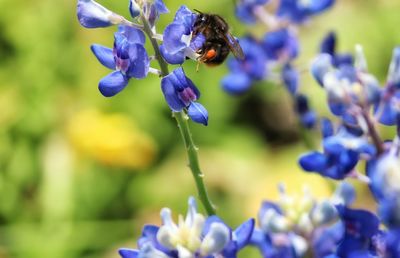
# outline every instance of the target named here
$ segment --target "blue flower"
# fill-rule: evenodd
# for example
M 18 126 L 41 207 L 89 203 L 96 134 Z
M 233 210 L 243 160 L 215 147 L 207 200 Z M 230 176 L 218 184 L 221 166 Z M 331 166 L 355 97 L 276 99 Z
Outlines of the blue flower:
M 276 60 L 280 60 L 289 61 L 297 57 L 299 50 L 299 43 L 297 38 L 293 32 L 287 28 L 277 30 L 266 33 L 263 39 L 262 44 L 267 55 L 269 59 Z
M 289 63 L 287 63 L 283 66 L 281 74 L 282 80 L 284 84 L 288 90 L 291 95 L 295 95 L 297 91 L 299 83 L 299 72 Z
M 201 124 L 206 125 L 208 124 L 208 113 L 206 109 L 200 104 L 195 101 L 200 97 L 200 92 L 189 78 L 185 75 L 182 67 L 179 67 L 167 76 L 163 77 L 161 83 L 162 91 L 167 102 L 172 111 L 177 112 L 187 109 L 189 117 L 194 121 Z
M 313 128 L 316 122 L 317 118 L 316 113 L 312 110 L 310 109 L 308 104 L 308 100 L 306 96 L 301 94 L 299 94 L 295 96 L 295 109 L 298 114 L 299 115 L 301 124 L 306 128 Z
M 375 197 L 379 200 L 386 198 L 390 198 L 394 194 L 400 194 L 400 188 L 397 182 L 400 177 L 400 161 L 398 155 L 397 156 L 390 152 L 381 155 L 377 158 L 369 161 L 366 168 L 367 174 L 371 179 L 371 190 Z
M 384 248 L 386 257 L 395 258 L 400 257 L 400 248 L 399 250 L 400 242 L 400 228 L 396 228 L 396 229 L 389 230 L 386 234 L 384 238 Z
M 387 80 L 386 86 L 383 91 L 381 97 L 381 101 L 377 106 L 375 110 L 375 116 L 377 116 L 379 122 L 385 125 L 394 125 L 397 121 L 397 117 L 400 113 L 400 47 L 396 47 L 393 51 L 392 59 L 390 65 Z
M 240 19 L 241 21 L 245 23 L 252 24 L 256 22 L 256 18 L 254 14 L 254 9 L 260 6 L 262 6 L 266 4 L 269 0 L 240 0 L 236 5 L 235 11 L 236 17 Z
M 77 5 L 77 13 L 78 19 L 81 25 L 87 28 L 92 28 L 107 27 L 112 25 L 119 24 L 125 20 L 122 16 L 118 15 L 107 9 L 98 3 L 92 0 L 78 0 Z
M 254 81 L 258 81 L 263 79 L 266 77 L 267 65 L 267 57 L 264 51 L 259 42 L 249 36 L 240 39 L 239 41 L 245 55 L 245 59 L 241 60 L 234 58 L 230 58 L 227 63 L 229 68 L 230 72 L 227 76 L 225 76 L 221 82 L 223 89 L 229 93 L 234 94 L 241 94 L 247 91 L 250 87 Z
M 154 26 L 156 22 L 159 18 L 160 14 L 164 14 L 169 13 L 169 11 L 162 0 L 155 0 L 150 3 L 153 3 L 149 5 L 145 5 L 143 8 L 144 15 L 147 19 L 151 27 L 155 27 Z
M 322 53 L 329 54 L 332 58 L 332 65 L 336 67 L 340 67 L 340 66 L 345 64 L 349 65 L 353 65 L 354 63 L 353 57 L 351 54 L 345 53 L 337 53 L 336 48 L 337 42 L 337 38 L 336 33 L 332 31 L 327 34 L 322 41 L 320 47 L 320 53 Z
M 99 83 L 99 89 L 102 94 L 107 97 L 111 97 L 118 93 L 126 87 L 131 77 L 139 79 L 146 77 L 149 70 L 149 58 L 144 47 L 145 37 L 142 31 L 128 26 L 119 26 L 119 30 L 114 35 L 114 49 L 95 44 L 91 46 L 91 50 L 100 62 L 102 64 L 106 67 L 115 71 L 103 78 Z
M 199 56 L 195 52 L 202 46 L 205 41 L 205 36 L 201 33 L 192 38 L 193 26 L 196 19 L 197 15 L 191 11 L 185 6 L 183 4 L 176 13 L 175 17 L 173 22 L 166 27 L 163 34 L 163 43 L 160 47 L 161 53 L 166 61 L 171 64 L 182 64 L 187 56 L 188 57 L 195 59 Z
M 344 178 L 350 174 L 353 170 L 357 164 L 359 159 L 359 153 L 357 150 L 346 148 L 340 140 L 336 136 L 332 136 L 325 139 L 323 143 L 324 147 L 324 152 L 322 153 L 315 151 L 302 155 L 299 160 L 299 164 L 305 171 L 310 172 L 314 172 L 318 173 L 323 176 L 338 180 Z
M 392 85 L 397 88 L 400 88 L 400 47 L 396 47 L 393 51 L 392 59 L 389 68 L 387 84 Z
M 295 0 L 281 0 L 278 8 L 277 15 L 279 17 L 290 20 L 292 22 L 297 23 L 301 23 L 307 20 L 310 16 L 318 14 L 326 10 L 332 6 L 335 2 L 335 0 L 311 0 L 307 1 Z
M 339 245 L 337 251 L 337 255 L 340 257 L 370 257 L 368 256 L 356 256 L 354 255 L 362 253 L 365 254 L 372 255 L 374 251 L 372 244 L 372 238 L 379 233 L 379 219 L 375 215 L 368 211 L 362 210 L 354 210 L 346 207 L 342 205 L 338 205 L 337 208 L 339 214 L 345 228 L 345 232 Z
M 161 216 L 163 223 L 160 227 L 152 225 L 145 226 L 142 232 L 142 235 L 138 242 L 138 250 L 124 248 L 119 250 L 120 255 L 124 258 L 152 257 L 169 258 L 189 257 L 206 258 L 228 257 L 232 258 L 236 257 L 236 253 L 248 243 L 254 227 L 254 219 L 251 219 L 239 226 L 236 230 L 232 231 L 220 218 L 213 216 L 206 218 L 201 214 L 197 212 L 196 204 L 192 196 L 189 200 L 189 208 L 186 218 L 180 220 L 179 224 L 175 224 L 171 217 L 171 210 L 164 208 L 161 212 Z

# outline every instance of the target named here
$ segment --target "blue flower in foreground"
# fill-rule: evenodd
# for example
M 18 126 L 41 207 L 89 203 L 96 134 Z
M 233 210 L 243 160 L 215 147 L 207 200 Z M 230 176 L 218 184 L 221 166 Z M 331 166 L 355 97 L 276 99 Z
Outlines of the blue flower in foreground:
M 145 48 L 144 47 L 145 37 L 142 31 L 128 26 L 119 26 L 119 30 L 114 35 L 114 49 L 95 44 L 91 46 L 91 50 L 100 62 L 102 64 L 106 67 L 115 71 L 103 78 L 99 83 L 99 89 L 102 94 L 107 97 L 111 97 L 118 93 L 126 87 L 131 77 L 139 79 L 146 77 L 149 70 L 149 58 Z
M 342 205 L 338 205 L 337 208 L 340 217 L 345 227 L 345 232 L 339 245 L 336 254 L 340 257 L 348 258 L 355 257 L 370 257 L 367 255 L 374 255 L 375 249 L 373 245 L 373 237 L 379 234 L 379 219 L 375 215 L 368 211 L 362 210 L 354 210 L 346 207 Z M 365 256 L 356 256 L 356 254 L 361 254 L 361 252 Z
M 185 75 L 182 67 L 179 67 L 172 72 L 168 75 L 162 78 L 161 85 L 164 96 L 168 104 L 172 111 L 177 112 L 187 109 L 189 117 L 194 121 L 201 124 L 206 125 L 208 124 L 208 113 L 206 109 L 200 104 L 195 101 L 200 97 L 200 92 L 189 78 Z
M 125 20 L 122 16 L 118 15 L 107 9 L 98 3 L 92 0 L 78 0 L 77 7 L 77 13 L 78 19 L 81 25 L 87 28 L 92 28 L 107 27 L 112 25 L 119 24 Z
M 166 61 L 171 64 L 182 64 L 185 60 L 186 56 L 195 59 L 198 57 L 196 52 L 203 44 L 205 40 L 204 34 L 199 34 L 192 38 L 193 25 L 196 19 L 197 15 L 191 11 L 185 6 L 183 4 L 176 13 L 175 17 L 173 22 L 166 27 L 163 34 L 163 43 L 160 47 L 161 53 Z
M 236 5 L 235 11 L 236 17 L 240 19 L 241 21 L 245 23 L 252 24 L 256 22 L 256 18 L 254 14 L 254 12 L 255 8 L 260 7 L 266 4 L 269 0 L 240 0 Z
M 337 219 L 338 215 L 334 204 L 339 203 L 343 203 L 347 204 L 352 201 L 354 192 L 349 191 L 350 186 L 345 184 L 341 184 L 332 198 L 320 201 L 312 197 L 309 191 L 305 188 L 304 195 L 300 196 L 286 194 L 282 186 L 279 200 L 275 202 L 264 201 L 258 214 L 260 229 L 255 229 L 252 236 L 251 244 L 256 246 L 260 251 L 263 258 L 291 258 L 304 257 L 312 247 L 312 253 L 326 254 L 330 254 L 335 250 L 343 231 L 342 227 L 336 226 L 330 227 L 331 223 Z
M 186 218 L 181 217 L 179 224 L 175 224 L 171 217 L 171 210 L 165 207 L 161 212 L 161 216 L 163 223 L 161 227 L 150 225 L 145 226 L 143 230 L 142 235 L 138 242 L 138 250 L 124 248 L 119 250 L 120 255 L 124 258 L 154 257 L 167 258 L 196 257 L 194 258 L 212 258 L 225 257 L 234 258 L 239 250 L 247 245 L 254 228 L 254 220 L 250 219 L 233 231 L 216 216 L 205 218 L 202 214 L 198 213 L 195 201 L 192 196 L 189 200 L 189 208 Z
M 318 14 L 326 10 L 332 6 L 335 2 L 335 0 L 309 0 L 305 1 L 301 0 L 281 0 L 278 8 L 277 15 L 279 17 L 288 19 L 295 23 L 301 23 L 307 20 L 311 16 Z
M 223 89 L 229 93 L 234 94 L 241 94 L 245 92 L 250 88 L 254 81 L 258 81 L 263 79 L 266 77 L 267 67 L 267 57 L 264 51 L 259 42 L 249 36 L 240 39 L 240 44 L 242 48 L 245 55 L 245 59 L 241 60 L 234 58 L 230 58 L 228 61 L 228 66 L 230 73 L 226 76 L 225 76 L 221 82 Z

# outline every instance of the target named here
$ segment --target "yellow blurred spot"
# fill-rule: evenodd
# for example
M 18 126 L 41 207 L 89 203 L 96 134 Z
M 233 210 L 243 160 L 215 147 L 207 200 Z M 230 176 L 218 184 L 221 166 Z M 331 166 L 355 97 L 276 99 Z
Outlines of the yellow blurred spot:
M 112 166 L 129 168 L 134 169 L 143 169 L 150 165 L 154 158 L 156 153 L 156 147 L 152 139 L 149 135 L 137 128 L 129 118 L 121 114 L 103 114 L 94 110 L 87 110 L 75 115 L 69 123 L 67 131 L 73 145 L 79 152 L 92 158 L 101 163 Z

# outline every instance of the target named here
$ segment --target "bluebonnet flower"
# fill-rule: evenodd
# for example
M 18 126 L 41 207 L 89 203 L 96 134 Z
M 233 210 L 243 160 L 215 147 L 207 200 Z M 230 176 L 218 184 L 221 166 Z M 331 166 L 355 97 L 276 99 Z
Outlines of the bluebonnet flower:
M 238 0 L 235 9 L 235 13 L 236 17 L 240 19 L 241 21 L 245 23 L 252 24 L 256 22 L 256 18 L 254 12 L 255 12 L 255 8 L 260 7 L 264 5 L 270 1 L 268 0 Z
M 124 248 L 119 250 L 120 255 L 124 258 L 146 257 L 151 258 L 155 257 L 168 258 L 173 258 L 188 257 L 199 258 L 236 257 L 236 253 L 242 248 L 247 245 L 254 227 L 254 220 L 250 219 L 233 231 L 216 216 L 205 218 L 202 214 L 198 213 L 195 201 L 192 196 L 189 200 L 189 207 L 187 215 L 185 219 L 181 216 L 178 224 L 174 223 L 171 217 L 171 212 L 168 208 L 164 208 L 161 212 L 161 217 L 164 223 L 160 227 L 152 225 L 148 225 L 144 227 L 141 237 L 138 242 L 138 250 Z
M 146 19 L 149 23 L 150 27 L 154 29 L 154 26 L 160 15 L 163 14 L 169 13 L 169 11 L 162 0 L 143 1 L 141 0 L 131 0 L 130 11 L 132 17 L 136 14 L 134 6 L 135 6 L 132 2 L 133 1 L 137 1 L 141 2 L 142 6 L 143 14 Z
M 287 62 L 297 57 L 299 50 L 299 43 L 297 38 L 294 32 L 288 28 L 283 28 L 273 31 L 267 32 L 264 36 L 262 41 L 262 45 L 269 59 Z
M 375 255 L 376 250 L 373 244 L 373 237 L 379 234 L 379 219 L 372 213 L 368 211 L 364 210 L 354 210 L 346 207 L 342 205 L 338 205 L 337 208 L 340 217 L 345 227 L 345 231 L 340 243 L 338 246 L 336 253 L 339 257 L 349 258 L 354 257 L 370 257 L 367 255 Z M 362 254 L 364 256 L 355 256 Z
M 128 26 L 124 26 L 120 25 L 118 31 L 114 35 L 114 49 L 95 44 L 91 46 L 92 51 L 100 62 L 102 64 L 106 67 L 115 71 L 103 78 L 99 83 L 99 89 L 102 94 L 107 97 L 113 96 L 118 93 L 126 87 L 131 77 L 139 79 L 146 77 L 149 70 L 149 58 L 145 48 L 144 49 L 145 37 L 142 31 Z
M 313 128 L 316 122 L 317 118 L 315 111 L 314 111 L 310 109 L 308 104 L 308 100 L 306 96 L 301 94 L 299 94 L 295 96 L 295 109 L 297 113 L 299 116 L 301 124 L 306 128 Z
M 354 59 L 352 55 L 348 53 L 337 53 L 336 47 L 337 45 L 337 36 L 335 32 L 331 31 L 324 38 L 321 43 L 320 48 L 320 53 L 322 53 L 329 54 L 332 58 L 331 62 L 333 66 L 337 68 L 341 66 L 342 65 L 353 65 L 354 63 Z
M 367 180 L 365 177 L 357 173 L 354 169 L 360 159 L 366 157 L 373 157 L 376 153 L 375 147 L 369 143 L 368 138 L 364 135 L 358 135 L 349 130 L 344 126 L 339 127 L 335 133 L 334 129 L 330 121 L 324 118 L 322 121 L 321 129 L 323 137 L 323 153 L 317 151 L 313 151 L 302 155 L 299 160 L 300 166 L 306 171 L 319 173 L 323 176 L 338 180 L 347 177 L 355 177 L 363 180 Z
M 339 217 L 336 211 L 335 204 L 350 204 L 354 198 L 354 190 L 348 184 L 342 184 L 337 189 L 332 198 L 317 202 L 306 189 L 303 197 L 292 196 L 285 193 L 283 188 L 281 188 L 281 197 L 277 203 L 266 201 L 263 202 L 258 215 L 260 227 L 255 229 L 252 236 L 251 244 L 256 246 L 260 251 L 263 258 L 292 258 L 303 257 L 311 247 L 314 253 L 324 254 L 329 254 L 336 250 L 337 244 L 342 235 L 343 227 L 336 225 L 331 227 L 330 224 Z M 321 239 L 326 239 L 322 243 Z
M 245 55 L 245 60 L 239 60 L 235 58 L 228 59 L 228 65 L 230 72 L 227 76 L 224 77 L 221 83 L 224 90 L 232 94 L 240 94 L 246 92 L 255 81 L 261 80 L 266 77 L 267 69 L 266 63 L 267 61 L 267 57 L 264 51 L 259 42 L 255 39 L 249 36 L 243 38 L 241 38 L 240 41 L 241 46 Z
M 311 66 L 311 73 L 319 84 L 326 90 L 328 99 L 328 104 L 331 111 L 334 115 L 347 117 L 354 116 L 354 114 L 360 113 L 360 109 L 368 108 L 375 105 L 379 102 L 381 92 L 379 84 L 375 77 L 365 71 L 365 65 L 361 68 L 348 64 L 342 64 L 337 68 L 334 67 L 332 63 L 332 55 L 326 54 L 320 54 Z M 358 54 L 359 59 L 364 58 L 362 54 Z M 359 63 L 365 63 L 364 61 Z
M 282 78 L 283 84 L 284 84 L 291 95 L 296 95 L 298 89 L 299 83 L 299 72 L 289 63 L 288 63 L 284 65 L 282 69 Z
M 305 171 L 318 173 L 325 177 L 328 177 L 334 179 L 342 179 L 349 175 L 353 170 L 357 164 L 359 157 L 359 153 L 354 150 L 345 148 L 344 146 L 338 143 L 332 143 L 328 141 L 324 143 L 324 152 L 322 153 L 316 151 L 305 154 L 300 157 L 299 162 L 300 165 Z
M 206 109 L 200 104 L 195 101 L 200 97 L 200 92 L 189 78 L 185 75 L 182 67 L 179 67 L 172 72 L 168 75 L 162 78 L 161 85 L 162 90 L 165 98 L 168 104 L 172 111 L 177 112 L 187 109 L 189 117 L 194 121 L 206 125 L 208 124 L 208 113 Z
M 81 25 L 87 28 L 92 28 L 107 27 L 112 25 L 124 23 L 126 20 L 121 16 L 109 10 L 103 6 L 96 2 L 92 0 L 78 0 L 77 5 L 77 13 L 78 19 Z
M 198 57 L 196 52 L 203 44 L 205 40 L 205 36 L 201 33 L 192 38 L 193 26 L 196 19 L 197 15 L 183 5 L 176 13 L 175 17 L 173 22 L 166 27 L 163 34 L 163 43 L 160 47 L 161 53 L 166 61 L 171 64 L 182 64 L 185 60 L 186 56 L 195 59 Z
M 301 0 L 281 0 L 277 12 L 277 16 L 284 19 L 287 19 L 294 23 L 302 23 L 308 19 L 309 17 L 320 13 L 326 10 L 332 6 L 335 2 L 335 0 L 309 0 L 305 1 Z
M 396 47 L 393 51 L 392 59 L 390 64 L 389 69 L 386 85 L 382 93 L 381 100 L 379 104 L 376 109 L 375 115 L 378 119 L 379 122 L 385 125 L 394 125 L 396 122 L 396 118 L 399 113 L 400 115 L 400 47 Z

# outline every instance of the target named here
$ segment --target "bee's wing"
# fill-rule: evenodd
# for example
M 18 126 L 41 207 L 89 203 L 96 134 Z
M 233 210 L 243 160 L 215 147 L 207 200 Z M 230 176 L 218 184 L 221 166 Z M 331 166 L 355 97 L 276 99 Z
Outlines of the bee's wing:
M 245 59 L 244 58 L 244 54 L 242 49 L 237 39 L 232 35 L 228 32 L 225 36 L 226 43 L 227 43 L 231 51 L 234 55 L 237 58 L 241 60 Z

